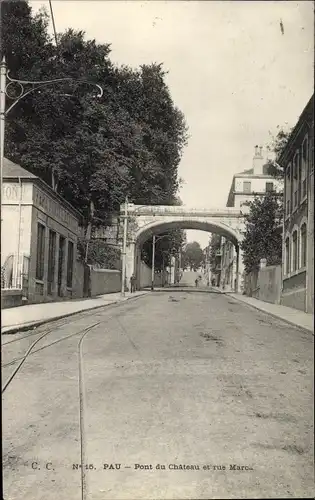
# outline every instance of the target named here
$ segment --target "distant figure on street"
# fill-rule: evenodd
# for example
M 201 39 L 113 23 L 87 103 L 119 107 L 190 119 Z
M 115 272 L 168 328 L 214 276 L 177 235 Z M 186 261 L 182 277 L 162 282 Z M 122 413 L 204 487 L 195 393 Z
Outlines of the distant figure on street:
M 214 277 L 212 280 L 212 285 L 213 287 L 216 286 L 216 282 Z
M 195 286 L 198 287 L 199 281 L 197 277 L 195 281 Z
M 136 279 L 134 273 L 130 278 L 130 289 L 131 293 L 134 293 L 136 290 Z

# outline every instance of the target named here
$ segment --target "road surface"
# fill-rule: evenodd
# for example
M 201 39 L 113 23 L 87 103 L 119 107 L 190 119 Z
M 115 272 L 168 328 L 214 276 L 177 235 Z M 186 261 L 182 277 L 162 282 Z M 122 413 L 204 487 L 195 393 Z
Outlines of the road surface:
M 313 497 L 313 337 L 223 295 L 211 293 L 157 292 L 132 301 L 40 327 L 37 334 L 11 343 L 27 334 L 3 336 L 3 359 L 2 384 L 8 379 L 17 363 L 9 364 L 14 358 L 20 358 L 43 333 L 48 332 L 33 348 L 36 352 L 28 357 L 3 394 L 3 467 L 5 500 L 57 500 L 263 498 Z

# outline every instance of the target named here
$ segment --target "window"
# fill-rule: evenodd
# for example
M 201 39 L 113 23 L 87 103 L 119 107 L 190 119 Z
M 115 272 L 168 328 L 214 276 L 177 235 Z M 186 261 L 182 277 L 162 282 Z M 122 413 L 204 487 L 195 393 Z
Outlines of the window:
M 249 181 L 244 181 L 243 184 L 243 192 L 248 193 L 252 192 L 251 191 L 251 182 Z
M 274 190 L 274 183 L 272 182 L 266 182 L 266 189 L 265 187 L 266 192 L 270 192 Z
M 44 271 L 45 249 L 45 226 L 39 223 L 38 222 L 37 229 L 37 247 L 36 268 L 36 279 L 43 280 L 44 276 Z
M 285 274 L 289 274 L 290 270 L 290 241 L 288 236 L 285 241 Z
M 74 245 L 70 240 L 68 243 L 68 249 L 67 268 L 67 287 L 70 288 L 72 287 L 73 273 L 73 263 L 74 249 Z
M 292 270 L 293 272 L 297 270 L 298 258 L 298 235 L 297 231 L 295 231 L 293 232 L 292 241 Z
M 291 211 L 291 164 L 289 164 L 286 170 L 285 183 L 285 201 L 286 203 L 285 208 L 287 218 L 290 215 Z
M 49 232 L 49 240 L 48 261 L 48 294 L 52 294 L 52 287 L 54 280 L 55 272 L 55 268 L 56 246 L 56 232 L 55 232 L 51 230 Z
M 297 207 L 298 203 L 298 180 L 299 174 L 298 176 L 299 158 L 299 153 L 297 152 L 294 157 L 293 164 L 293 209 Z
M 301 200 L 302 200 L 306 197 L 307 191 L 307 180 L 306 182 L 307 175 L 308 155 L 308 137 L 306 136 L 304 140 L 302 145 L 301 166 Z
M 301 268 L 306 267 L 307 244 L 307 227 L 305 222 L 301 227 L 300 236 L 300 242 L 301 248 L 300 252 L 301 258 Z

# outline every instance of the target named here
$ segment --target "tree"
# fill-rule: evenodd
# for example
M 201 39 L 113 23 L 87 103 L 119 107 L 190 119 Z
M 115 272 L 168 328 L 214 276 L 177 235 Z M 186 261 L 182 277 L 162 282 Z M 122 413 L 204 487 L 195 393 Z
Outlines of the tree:
M 184 247 L 186 243 L 186 232 L 180 229 L 173 229 L 157 235 L 156 245 L 155 246 L 155 269 L 160 270 L 170 265 L 171 257 L 183 252 Z M 152 237 L 143 244 L 141 255 L 142 260 L 150 267 L 152 264 Z
M 121 257 L 119 248 L 107 244 L 103 241 L 98 239 L 93 240 L 89 243 L 87 255 L 86 257 L 86 241 L 81 239 L 78 244 L 79 257 L 87 263 L 99 268 L 108 269 L 118 269 L 120 265 L 120 259 Z
M 196 271 L 202 264 L 204 260 L 204 254 L 199 243 L 194 241 L 195 242 L 189 243 L 187 244 L 183 253 L 183 267 L 186 268 L 190 268 L 190 270 L 192 270 Z
M 282 220 L 282 214 L 281 203 L 279 203 L 279 196 L 271 191 L 264 198 L 255 197 L 254 201 L 247 203 L 250 208 L 249 213 L 244 215 L 245 221 L 245 227 L 244 238 L 241 244 L 241 248 L 243 251 L 244 264 L 246 273 L 259 269 L 260 260 L 264 258 L 267 259 L 267 265 L 276 265 L 281 264 L 282 258 L 282 236 L 279 227 Z
M 145 65 L 137 69 L 116 66 L 110 61 L 110 44 L 99 44 L 94 40 L 86 40 L 84 32 L 70 29 L 58 35 L 58 47 L 54 46 L 47 30 L 48 17 L 44 10 L 32 17 L 31 8 L 26 1 L 2 2 L 2 39 L 4 51 L 12 77 L 34 80 L 44 80 L 69 76 L 75 79 L 88 80 L 102 86 L 105 95 L 100 99 L 94 99 L 95 89 L 91 86 L 79 86 L 75 83 L 69 83 L 43 89 L 39 95 L 32 94 L 18 104 L 7 120 L 5 150 L 6 155 L 46 181 L 49 185 L 83 213 L 87 240 L 93 226 L 110 224 L 112 215 L 117 213 L 127 193 L 130 201 L 139 204 L 172 204 L 178 202 L 176 197 L 179 184 L 178 167 L 187 138 L 187 129 L 183 115 L 174 104 L 165 81 L 165 72 L 161 64 Z
M 274 177 L 278 179 L 283 179 L 284 173 L 284 166 L 279 164 L 279 159 L 282 153 L 285 148 L 291 133 L 292 129 L 286 129 L 277 127 L 279 129 L 276 135 L 273 136 L 271 141 L 267 148 L 270 151 L 275 155 L 275 161 L 270 160 L 268 161 L 269 165 L 268 173 Z

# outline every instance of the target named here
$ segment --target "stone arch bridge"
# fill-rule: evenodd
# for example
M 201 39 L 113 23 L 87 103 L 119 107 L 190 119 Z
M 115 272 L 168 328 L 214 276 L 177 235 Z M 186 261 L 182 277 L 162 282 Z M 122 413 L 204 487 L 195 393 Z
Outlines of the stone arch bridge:
M 213 233 L 217 233 L 232 241 L 236 249 L 236 286 L 239 291 L 241 283 L 240 278 L 243 272 L 244 267 L 241 252 L 239 245 L 243 238 L 244 220 L 241 211 L 235 208 L 209 209 L 190 208 L 183 206 L 142 206 L 131 204 L 127 204 L 127 221 L 128 219 L 127 232 L 126 263 L 126 283 L 128 283 L 132 274 L 135 274 L 138 284 L 139 282 L 141 248 L 144 242 L 156 235 L 164 232 L 169 229 L 187 229 L 202 230 Z M 123 224 L 125 211 L 125 205 L 121 205 L 120 212 L 120 216 L 121 224 Z

